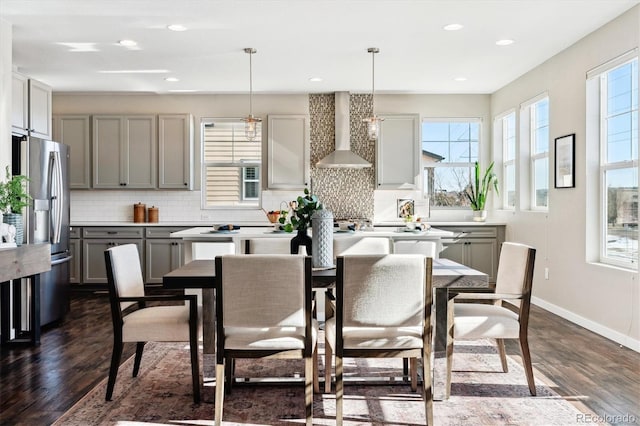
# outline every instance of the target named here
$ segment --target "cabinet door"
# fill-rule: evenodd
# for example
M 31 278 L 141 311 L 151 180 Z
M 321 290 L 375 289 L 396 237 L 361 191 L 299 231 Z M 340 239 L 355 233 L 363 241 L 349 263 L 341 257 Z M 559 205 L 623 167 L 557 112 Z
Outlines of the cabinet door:
M 397 189 L 401 187 L 408 189 L 419 187 L 421 153 L 420 144 L 419 114 L 406 114 L 404 115 L 383 115 L 384 120 L 381 126 L 377 149 L 376 167 L 377 189 Z
M 473 238 L 475 239 L 468 239 L 465 243 L 466 258 L 464 264 L 472 268 L 487 274 L 490 282 L 495 282 L 496 278 L 498 261 L 498 257 L 497 240 L 495 239 Z
M 465 249 L 466 247 L 463 240 L 442 239 L 443 250 L 439 254 L 439 258 L 449 259 L 458 263 L 466 265 L 465 260 Z
M 136 244 L 139 252 L 141 265 L 143 265 L 142 260 L 143 249 L 142 240 L 136 240 L 116 239 L 112 240 L 90 239 L 84 239 L 82 246 L 83 257 L 82 280 L 83 284 L 102 284 L 107 283 L 106 266 L 104 256 L 104 251 L 112 246 L 124 244 Z
M 28 124 L 28 77 L 15 73 L 12 75 L 12 131 L 21 134 L 27 134 Z
M 123 120 L 124 129 L 123 133 L 124 137 L 124 147 L 121 153 L 122 157 L 121 175 L 125 188 L 148 189 L 156 187 L 156 173 L 157 155 L 156 148 L 157 144 L 156 127 L 156 116 L 125 116 Z
M 121 172 L 121 161 L 123 146 L 123 134 L 122 117 L 116 116 L 93 116 L 92 122 L 93 132 L 93 137 L 92 141 L 93 149 L 93 188 L 115 188 L 122 189 L 125 183 Z
M 193 120 L 191 115 L 187 114 L 181 114 L 179 115 L 160 115 L 158 118 L 158 147 L 159 169 L 159 178 L 158 187 L 162 189 L 193 189 Z
M 73 284 L 77 284 L 81 282 L 81 239 L 71 239 L 69 244 L 70 252 L 72 257 L 70 261 L 70 273 L 69 282 Z
M 308 118 L 306 115 L 268 115 L 268 189 L 303 189 L 309 184 L 310 168 L 310 144 Z
M 172 239 L 148 239 L 146 242 L 146 262 L 145 266 L 146 274 L 146 284 L 158 283 L 162 283 L 163 276 L 172 270 L 182 265 L 182 254 L 183 242 Z
M 32 136 L 47 139 L 52 139 L 52 111 L 51 88 L 43 83 L 36 80 L 30 79 L 29 82 L 29 128 Z
M 70 189 L 86 189 L 90 188 L 90 166 L 91 162 L 90 153 L 90 115 L 61 115 L 53 117 L 54 129 L 54 140 L 70 146 L 70 162 L 69 166 L 70 184 Z

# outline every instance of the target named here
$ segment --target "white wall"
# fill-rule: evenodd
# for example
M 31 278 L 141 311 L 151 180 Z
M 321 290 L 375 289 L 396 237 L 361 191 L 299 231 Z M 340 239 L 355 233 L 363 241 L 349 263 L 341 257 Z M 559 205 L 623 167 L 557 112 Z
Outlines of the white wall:
M 0 180 L 4 181 L 5 173 L 5 167 L 11 164 L 11 118 L 12 96 L 11 92 L 12 88 L 12 27 L 10 23 L 0 18 Z
M 587 192 L 597 190 L 587 186 L 587 174 L 594 172 L 586 168 L 585 130 L 586 126 L 585 75 L 587 71 L 638 46 L 640 42 L 640 5 L 626 13 L 493 94 L 490 102 L 493 117 L 514 107 L 518 111 L 521 103 L 543 92 L 548 91 L 550 108 L 550 139 L 572 133 L 576 133 L 576 187 L 572 189 L 554 189 L 552 183 L 549 194 L 549 213 L 539 213 L 527 211 L 509 212 L 495 212 L 494 218 L 507 222 L 507 239 L 531 244 L 537 248 L 533 295 L 536 303 L 597 332 L 640 351 L 640 297 L 638 273 L 588 262 L 586 253 L 588 217 L 598 213 L 586 207 Z M 550 183 L 553 176 L 553 149 L 550 154 Z M 544 268 L 549 268 L 549 280 L 544 280 Z

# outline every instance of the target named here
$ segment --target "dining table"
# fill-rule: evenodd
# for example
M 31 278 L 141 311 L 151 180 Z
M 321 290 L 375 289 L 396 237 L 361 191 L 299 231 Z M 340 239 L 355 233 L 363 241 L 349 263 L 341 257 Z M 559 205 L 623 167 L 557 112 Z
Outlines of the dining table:
M 447 310 L 449 300 L 458 292 L 481 291 L 489 289 L 488 275 L 482 272 L 448 259 L 439 258 L 433 259 L 432 280 L 435 295 L 433 309 L 435 317 L 434 348 L 435 353 L 443 353 L 446 348 L 447 332 L 449 325 Z M 163 288 L 168 289 L 202 289 L 203 313 L 203 353 L 208 354 L 215 353 L 215 288 L 216 284 L 215 275 L 215 261 L 211 259 L 197 259 L 189 262 L 163 276 Z M 313 289 L 318 290 L 331 288 L 336 279 L 336 268 L 313 268 Z

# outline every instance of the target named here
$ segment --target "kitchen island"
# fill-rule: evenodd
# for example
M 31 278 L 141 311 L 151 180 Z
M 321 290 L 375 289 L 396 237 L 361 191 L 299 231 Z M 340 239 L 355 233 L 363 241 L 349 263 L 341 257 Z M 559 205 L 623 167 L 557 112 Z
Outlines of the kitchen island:
M 275 232 L 273 227 L 244 227 L 231 231 L 215 231 L 210 227 L 196 227 L 172 233 L 170 238 L 180 238 L 185 242 L 184 246 L 183 259 L 185 263 L 194 259 L 194 243 L 203 243 L 218 244 L 210 252 L 215 254 L 232 253 L 242 254 L 245 240 L 259 238 L 283 238 L 292 239 L 296 234 L 279 231 Z M 454 237 L 453 232 L 432 228 L 425 231 L 406 231 L 401 227 L 386 227 L 373 230 L 361 231 L 334 232 L 334 239 L 346 238 L 385 237 L 392 241 L 403 240 L 411 240 L 432 241 L 436 242 L 438 253 L 442 248 L 441 239 Z

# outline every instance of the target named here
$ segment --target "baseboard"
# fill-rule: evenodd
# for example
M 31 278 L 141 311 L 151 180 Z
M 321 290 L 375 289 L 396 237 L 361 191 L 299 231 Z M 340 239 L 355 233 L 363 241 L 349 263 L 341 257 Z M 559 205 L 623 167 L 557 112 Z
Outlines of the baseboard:
M 537 297 L 532 297 L 530 302 L 565 319 L 583 327 L 593 332 L 611 340 L 619 344 L 640 353 L 640 341 L 618 332 L 574 313 Z

